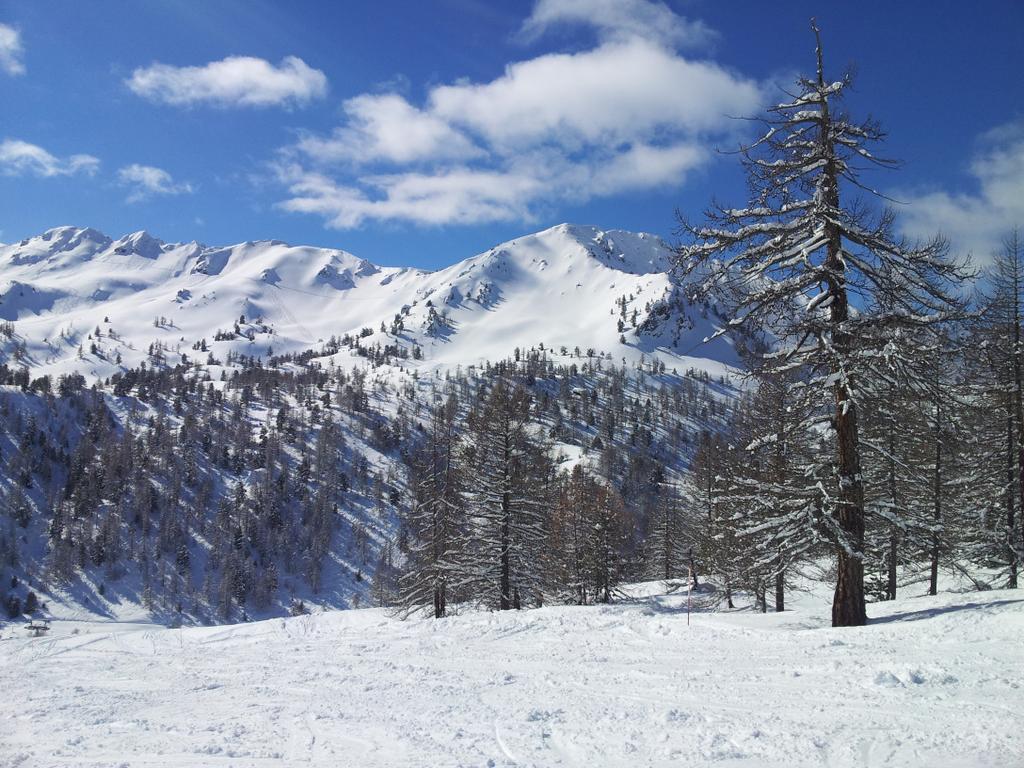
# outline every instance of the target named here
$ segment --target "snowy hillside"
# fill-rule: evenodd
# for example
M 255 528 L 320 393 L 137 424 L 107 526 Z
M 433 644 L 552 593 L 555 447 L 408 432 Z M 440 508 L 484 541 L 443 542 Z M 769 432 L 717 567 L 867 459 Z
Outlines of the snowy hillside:
M 416 488 L 411 474 L 438 398 L 455 397 L 460 421 L 479 409 L 497 379 L 513 381 L 529 396 L 530 437 L 563 476 L 577 465 L 602 474 L 622 496 L 621 569 L 640 579 L 660 551 L 645 539 L 664 493 L 650 478 L 678 477 L 695 453 L 698 435 L 722 430 L 737 392 L 727 374 L 735 354 L 724 340 L 702 346 L 712 323 L 681 303 L 669 246 L 653 236 L 563 225 L 507 243 L 438 272 L 378 267 L 342 251 L 301 247 L 271 241 L 216 248 L 193 243 L 169 245 L 141 232 L 114 240 L 92 229 L 60 228 L 0 249 L 0 453 L 8 462 L 0 483 L 0 504 L 10 511 L 0 526 L 0 597 L 12 618 L 29 596 L 114 618 L 145 606 L 148 617 L 167 622 L 210 623 L 287 614 L 295 601 L 338 608 L 390 600 L 406 557 Z
M 398 620 L 377 609 L 326 613 L 229 627 L 167 629 L 152 625 L 57 621 L 50 636 L 32 640 L 19 628 L 6 628 L 0 641 L 0 684 L 18 696 L 0 711 L 0 763 L 25 768 L 84 765 L 467 766 L 857 766 L 1015 766 L 1024 760 L 1021 728 L 1024 604 L 1014 590 L 909 598 L 872 605 L 872 624 L 860 629 L 830 629 L 826 593 L 805 594 L 784 614 L 697 612 L 688 626 L 683 597 L 655 595 L 604 607 L 549 607 L 531 611 L 471 614 L 440 620 Z
M 610 353 L 613 360 L 659 357 L 672 367 L 696 367 L 721 372 L 723 363 L 734 363 L 734 354 L 725 341 L 701 345 L 712 325 L 680 303 L 671 274 L 671 249 L 658 237 L 565 224 L 509 242 L 437 272 L 377 266 L 341 250 L 290 246 L 278 241 L 249 242 L 227 247 L 165 243 L 142 231 L 115 240 L 93 229 L 61 227 L 0 249 L 0 320 L 9 322 L 1 362 L 29 365 L 34 376 L 75 371 L 99 379 L 152 360 L 155 352 L 170 364 L 186 361 L 202 364 L 232 352 L 257 358 L 321 347 L 331 339 L 351 335 L 365 346 L 394 345 L 424 366 L 465 364 L 507 358 L 517 347 L 578 348 Z

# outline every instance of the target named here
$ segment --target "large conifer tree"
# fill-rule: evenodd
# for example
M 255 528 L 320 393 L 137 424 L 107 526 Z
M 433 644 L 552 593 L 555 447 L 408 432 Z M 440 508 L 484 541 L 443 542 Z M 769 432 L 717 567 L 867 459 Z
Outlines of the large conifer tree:
M 425 442 L 412 460 L 413 505 L 403 522 L 412 539 L 407 566 L 400 581 L 401 600 L 408 611 L 429 605 L 436 619 L 446 615 L 449 596 L 449 588 L 457 558 L 456 544 L 465 528 L 466 499 L 465 490 L 465 470 L 460 460 L 460 437 L 455 427 L 459 403 L 453 393 L 445 401 L 433 407 Z
M 947 259 L 947 246 L 939 237 L 925 244 L 911 244 L 893 235 L 894 215 L 889 209 L 876 215 L 856 197 L 870 190 L 861 176 L 864 165 L 894 166 L 873 154 L 870 147 L 885 137 L 874 121 L 856 122 L 841 110 L 841 100 L 851 78 L 829 81 L 825 76 L 820 35 L 812 22 L 817 41 L 817 75 L 798 79 L 797 90 L 783 103 L 768 109 L 763 137 L 741 151 L 751 190 L 750 204 L 738 210 L 715 205 L 702 226 L 681 222 L 687 241 L 680 249 L 681 268 L 688 274 L 690 299 L 697 301 L 715 298 L 725 326 L 720 333 L 748 328 L 769 333 L 773 350 L 760 359 L 768 369 L 800 370 L 790 394 L 799 400 L 798 410 L 810 413 L 806 427 L 827 429 L 833 451 L 818 467 L 807 467 L 805 474 L 829 473 L 828 481 L 821 484 L 822 510 L 820 521 L 837 554 L 837 580 L 833 605 L 834 626 L 863 625 L 866 621 L 863 576 L 864 502 L 858 408 L 879 357 L 857 340 L 877 336 L 885 329 L 925 326 L 948 318 L 956 303 L 949 284 L 965 277 L 961 266 Z
M 473 478 L 470 488 L 470 519 L 465 539 L 462 543 L 458 570 L 459 586 L 480 603 L 503 610 L 521 607 L 528 596 L 541 600 L 550 508 L 549 487 L 550 461 L 544 448 L 531 430 L 531 398 L 527 389 L 498 378 L 483 401 L 470 413 L 467 451 L 464 458 L 472 465 Z

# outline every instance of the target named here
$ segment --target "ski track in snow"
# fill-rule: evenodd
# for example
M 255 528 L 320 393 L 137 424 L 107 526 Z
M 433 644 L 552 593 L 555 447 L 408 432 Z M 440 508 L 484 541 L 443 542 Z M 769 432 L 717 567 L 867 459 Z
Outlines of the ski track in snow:
M 341 611 L 234 626 L 169 629 L 142 624 L 56 622 L 50 636 L 32 640 L 17 626 L 0 632 L 0 682 L 7 694 L 0 705 L 0 766 L 663 766 L 1024 766 L 1024 642 L 1024 595 L 1016 590 L 911 598 L 871 606 L 872 624 L 862 629 L 831 629 L 823 596 L 794 595 L 796 609 L 782 614 L 696 613 L 687 628 L 684 596 L 651 596 L 612 606 L 572 607 L 401 621 L 380 610 Z

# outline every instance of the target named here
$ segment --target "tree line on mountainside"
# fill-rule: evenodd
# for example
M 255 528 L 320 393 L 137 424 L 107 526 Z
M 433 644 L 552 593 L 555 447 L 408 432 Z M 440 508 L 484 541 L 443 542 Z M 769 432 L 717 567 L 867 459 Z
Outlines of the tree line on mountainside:
M 342 605 L 400 602 L 421 557 L 423 505 L 429 477 L 423 454 L 433 443 L 438 418 L 435 401 L 443 400 L 457 432 L 465 489 L 474 510 L 472 527 L 461 531 L 460 565 L 469 570 L 458 599 L 486 605 L 535 605 L 543 600 L 606 600 L 624 575 L 641 578 L 647 568 L 646 533 L 653 511 L 665 499 L 663 477 L 678 475 L 703 429 L 718 430 L 729 420 L 730 386 L 696 370 L 677 375 L 655 360 L 629 369 L 595 353 L 562 356 L 535 349 L 521 351 L 515 359 L 419 382 L 412 374 L 376 375 L 375 369 L 334 367 L 305 354 L 269 367 L 258 359 L 240 358 L 218 376 L 202 365 L 140 366 L 89 386 L 79 374 L 32 378 L 27 368 L 0 365 L 0 447 L 4 460 L 0 565 L 12 614 L 31 588 L 86 587 L 93 600 L 120 595 L 139 600 L 168 619 L 224 621 L 286 609 L 293 599 Z M 508 547 L 489 539 L 488 521 L 499 520 L 502 498 L 493 492 L 503 471 L 514 483 Z M 592 530 L 591 498 L 603 499 L 602 573 L 593 577 Z M 501 570 L 511 591 L 486 586 L 492 568 Z M 578 452 L 583 461 L 567 463 L 556 448 Z M 507 462 L 493 448 L 499 438 L 509 453 Z

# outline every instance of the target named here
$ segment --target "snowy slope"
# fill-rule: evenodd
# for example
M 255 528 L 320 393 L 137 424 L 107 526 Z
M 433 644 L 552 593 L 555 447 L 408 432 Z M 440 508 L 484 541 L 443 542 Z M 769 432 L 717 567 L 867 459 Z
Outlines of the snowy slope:
M 7 628 L 0 643 L 0 685 L 17 694 L 0 704 L 0 765 L 35 766 L 485 766 L 867 766 L 1014 766 L 1024 764 L 1024 734 L 1021 730 L 1024 604 L 1017 590 L 910 598 L 871 606 L 872 624 L 858 629 L 830 629 L 826 590 L 801 596 L 786 614 L 696 613 L 688 627 L 682 597 L 655 596 L 606 607 L 552 607 L 528 611 L 400 621 L 379 610 L 343 611 L 227 627 L 168 629 L 147 625 L 56 622 L 51 637 L 30 640 L 21 629 Z
M 105 377 L 146 360 L 154 342 L 172 365 L 184 354 L 193 363 L 206 363 L 207 353 L 192 348 L 203 338 L 218 359 L 232 351 L 257 357 L 316 348 L 332 337 L 373 330 L 361 343 L 423 348 L 422 366 L 445 366 L 505 358 L 517 347 L 580 348 L 610 353 L 615 360 L 657 356 L 673 367 L 699 367 L 719 372 L 735 358 L 726 341 L 701 345 L 712 325 L 679 303 L 670 272 L 671 248 L 655 236 L 563 225 L 515 240 L 437 272 L 377 266 L 341 250 L 290 246 L 279 241 L 249 242 L 227 247 L 208 247 L 197 243 L 167 244 L 142 231 L 115 240 L 95 230 L 61 227 L 0 249 L 0 320 L 14 322 L 14 338 L 2 340 L 2 361 L 30 365 L 33 377 L 75 370 L 90 377 Z M 230 333 L 241 317 L 240 335 L 214 343 L 216 331 Z M 397 335 L 380 332 L 382 322 L 390 329 L 397 315 L 403 320 Z

